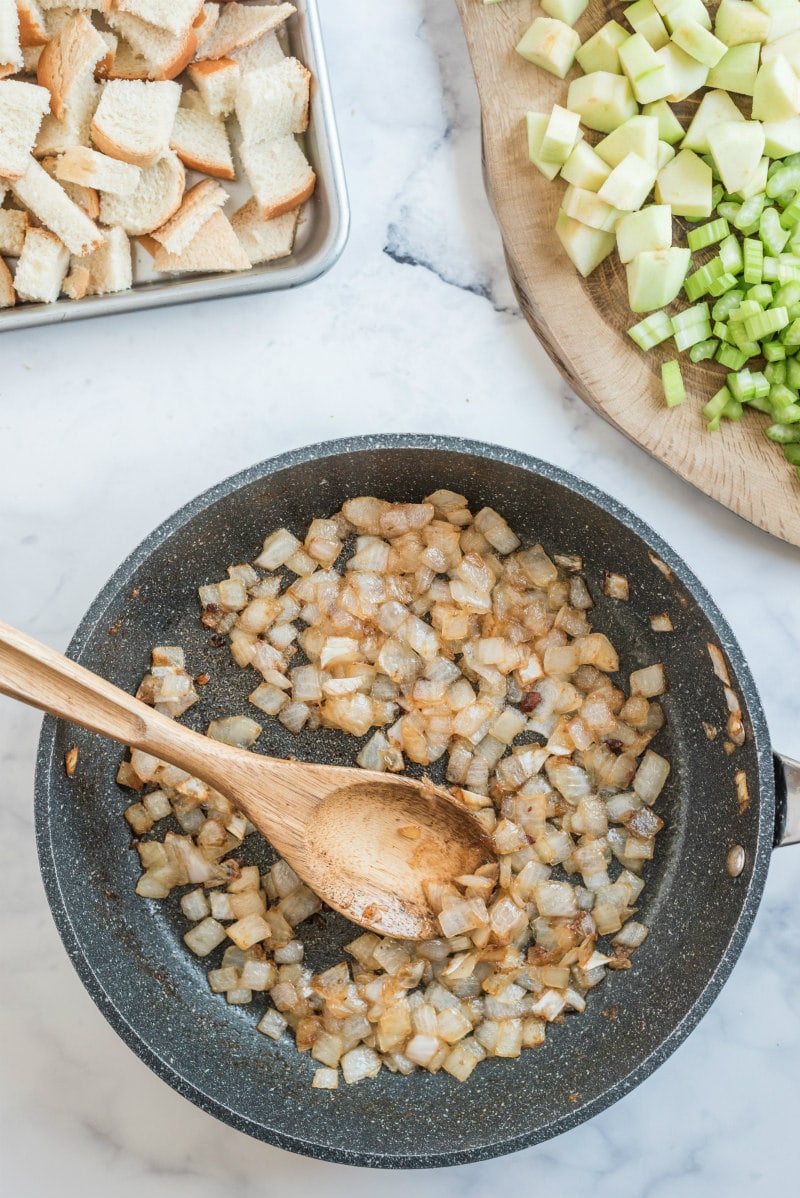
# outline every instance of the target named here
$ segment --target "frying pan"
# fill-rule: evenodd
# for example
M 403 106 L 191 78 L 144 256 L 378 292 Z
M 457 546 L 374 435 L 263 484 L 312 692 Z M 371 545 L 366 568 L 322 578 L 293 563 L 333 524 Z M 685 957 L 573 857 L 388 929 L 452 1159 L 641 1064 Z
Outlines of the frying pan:
M 595 604 L 592 623 L 621 648 L 625 671 L 663 660 L 671 686 L 663 703 L 668 720 L 654 746 L 672 761 L 672 773 L 658 806 L 667 823 L 648 871 L 640 917 L 653 929 L 627 972 L 612 973 L 590 996 L 586 1012 L 550 1029 L 545 1046 L 514 1061 L 487 1060 L 463 1086 L 446 1074 L 401 1076 L 382 1071 L 377 1079 L 329 1093 L 309 1087 L 316 1063 L 298 1054 L 287 1036 L 276 1044 L 254 1031 L 260 1010 L 229 1005 L 208 990 L 206 970 L 182 945 L 183 922 L 175 895 L 161 903 L 134 896 L 139 863 L 120 813 L 130 798 L 113 783 L 121 750 L 95 736 L 46 717 L 40 742 L 36 783 L 36 820 L 41 867 L 53 915 L 72 962 L 96 1004 L 123 1039 L 158 1075 L 201 1108 L 252 1136 L 307 1155 L 361 1166 L 426 1167 L 480 1160 L 547 1139 L 594 1115 L 637 1085 L 677 1047 L 707 1010 L 735 963 L 754 918 L 774 843 L 800 837 L 797 826 L 786 833 L 787 785 L 800 796 L 799 767 L 774 760 L 762 710 L 748 667 L 728 625 L 703 587 L 674 552 L 635 516 L 597 489 L 541 461 L 496 446 L 441 437 L 386 436 L 337 441 L 284 454 L 233 477 L 193 501 L 156 530 L 121 566 L 85 615 L 68 651 L 73 658 L 128 690 L 136 689 L 155 643 L 185 645 L 190 669 L 212 675 L 186 722 L 200 729 L 215 715 L 245 710 L 253 679 L 233 665 L 227 648 L 214 648 L 197 617 L 196 586 L 219 578 L 229 563 L 253 560 L 266 533 L 281 524 L 298 533 L 316 516 L 330 514 L 354 494 L 376 494 L 391 500 L 416 500 L 442 486 L 465 493 L 473 508 L 487 504 L 502 512 L 525 543 L 542 542 L 549 551 L 580 553 Z M 292 737 L 276 721 L 267 721 L 259 746 L 267 753 L 349 764 L 358 750 L 352 739 L 330 729 Z M 317 970 L 338 962 L 353 928 L 335 913 L 324 913 L 304 931 L 308 963 Z M 720 647 L 742 708 L 746 739 L 732 754 L 725 753 L 726 701 L 706 646 Z M 628 575 L 632 594 L 628 604 L 605 598 L 599 585 L 606 569 Z M 71 781 L 64 776 L 64 753 L 73 743 L 79 747 L 79 768 Z M 668 611 L 675 633 L 653 633 L 648 617 Z M 735 785 L 740 770 L 747 780 L 748 802 Z M 709 740 L 703 722 L 722 731 Z M 270 849 L 261 844 L 261 863 L 268 864 Z

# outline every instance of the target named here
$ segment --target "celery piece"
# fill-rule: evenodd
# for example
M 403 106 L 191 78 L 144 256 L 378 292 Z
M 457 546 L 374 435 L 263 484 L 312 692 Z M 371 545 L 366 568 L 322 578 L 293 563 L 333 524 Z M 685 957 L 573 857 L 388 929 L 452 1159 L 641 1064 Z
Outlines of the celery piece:
M 777 209 L 768 206 L 761 214 L 759 222 L 759 237 L 767 254 L 777 257 L 783 250 L 789 239 L 790 233 L 781 226 Z
M 767 284 L 758 284 L 750 287 L 746 294 L 746 300 L 757 303 L 762 309 L 773 305 L 773 299 L 772 288 Z M 788 303 L 781 299 L 778 303 L 783 304 L 788 307 Z
M 800 301 L 800 283 L 796 282 L 789 282 L 779 287 L 770 301 L 777 306 L 785 306 L 789 309 Z
M 762 311 L 762 305 L 756 301 L 751 299 L 745 299 L 731 312 L 728 319 L 732 323 L 740 323 L 753 316 L 759 315 Z
M 681 405 L 685 401 L 686 393 L 679 362 L 675 359 L 663 363 L 661 369 L 662 383 L 666 405 L 671 408 Z
M 733 217 L 732 222 L 736 228 L 743 232 L 748 232 L 752 226 L 754 232 L 759 226 L 760 217 L 766 202 L 764 194 L 749 198 L 742 204 L 737 214 Z
M 710 314 L 708 304 L 704 302 L 693 305 L 676 314 L 672 318 L 673 330 L 679 330 L 688 328 L 703 322 L 708 321 Z
M 673 327 L 672 320 L 665 311 L 655 311 L 633 326 L 628 330 L 628 334 L 641 349 L 648 350 L 663 342 L 673 334 Z
M 792 281 L 800 281 L 800 262 L 794 263 L 790 263 L 778 260 L 776 272 L 777 281 L 782 284 Z
M 754 284 L 760 283 L 762 276 L 764 251 L 762 243 L 755 238 L 745 237 L 743 243 L 743 275 L 745 282 Z
M 720 427 L 722 416 L 721 418 L 721 414 L 708 422 L 707 427 L 707 432 L 713 432 L 717 431 Z
M 789 322 L 788 314 L 785 307 L 778 307 L 769 309 L 744 321 L 745 331 L 749 339 L 759 341 L 786 327 Z
M 757 396 L 748 402 L 748 406 L 753 409 L 765 414 L 771 416 L 771 410 L 767 399 Z
M 725 322 L 744 299 L 744 293 L 740 290 L 734 290 L 729 292 L 719 299 L 713 306 L 711 314 L 715 321 Z
M 707 247 L 727 237 L 730 231 L 728 223 L 724 218 L 718 218 L 689 231 L 687 237 L 689 248 L 694 252 Z
M 773 410 L 773 416 L 775 423 L 784 426 L 800 423 L 800 404 L 795 402 Z
M 712 188 L 712 210 L 716 210 L 719 204 L 723 199 L 725 192 L 724 188 L 721 183 L 716 183 Z
M 726 381 L 729 390 L 734 399 L 741 403 L 747 402 L 756 396 L 754 375 L 746 368 L 734 374 L 729 374 Z
M 729 326 L 727 324 L 717 320 L 712 327 L 713 336 L 720 342 L 724 344 L 730 342 Z
M 800 319 L 796 319 L 785 329 L 781 336 L 781 340 L 785 347 L 789 348 L 800 346 Z
M 783 425 L 776 423 L 768 427 L 765 431 L 765 435 L 772 441 L 783 445 L 795 443 L 800 443 L 800 425 L 795 424 L 789 425 Z
M 752 374 L 754 389 L 754 398 L 759 399 L 765 399 L 769 396 L 770 385 L 762 371 L 757 371 Z
M 743 257 L 740 243 L 734 234 L 730 234 L 721 241 L 719 249 L 719 256 L 727 273 L 739 275 L 743 268 Z
M 709 292 L 714 281 L 724 273 L 724 267 L 719 257 L 716 257 L 688 276 L 684 283 L 684 290 L 688 299 L 693 302 Z
M 732 397 L 730 392 L 727 387 L 723 387 L 706 403 L 702 409 L 702 413 L 709 420 L 721 415 L 726 405 Z
M 675 345 L 680 353 L 697 344 L 710 338 L 712 330 L 710 324 L 707 320 L 700 323 L 675 332 L 674 337 Z
M 714 358 L 719 345 L 719 341 L 716 337 L 712 337 L 697 343 L 691 347 L 689 356 L 692 362 L 696 363 L 702 361 Z
M 800 443 L 785 443 L 783 447 L 786 460 L 793 466 L 800 468 Z
M 778 271 L 779 263 L 777 259 L 771 256 L 765 255 L 762 270 L 762 276 L 764 280 L 774 282 L 778 280 Z
M 748 355 L 729 344 L 721 344 L 716 355 L 717 361 L 731 370 L 737 371 L 743 367 L 748 359 Z
M 715 297 L 723 295 L 726 292 L 735 288 L 738 281 L 736 276 L 728 272 L 724 272 L 713 280 L 709 286 L 708 290 L 710 295 Z
M 775 363 L 783 360 L 787 356 L 785 347 L 779 342 L 768 342 L 763 347 L 763 355 L 768 363 Z
M 800 223 L 800 194 L 796 194 L 780 215 L 780 222 L 783 227 L 792 230 Z
M 796 391 L 789 387 L 784 383 L 774 383 L 770 386 L 768 397 L 771 409 L 775 413 L 780 413 L 782 410 L 796 405 L 797 397 Z M 793 420 L 779 420 L 780 423 L 793 423 Z M 777 414 L 775 419 L 778 420 Z
M 786 364 L 787 368 L 786 379 L 786 384 L 796 390 L 800 392 L 800 360 L 795 356 L 787 359 Z
M 742 205 L 738 202 L 726 200 L 716 200 L 714 204 L 714 209 L 718 215 L 733 223 L 741 210 Z M 721 185 L 717 185 L 722 191 L 725 195 Z
M 785 360 L 774 360 L 768 362 L 764 370 L 764 374 L 770 385 L 781 385 L 785 383 L 787 375 L 787 368 Z
M 727 403 L 720 414 L 724 418 L 736 422 L 741 421 L 742 411 L 742 404 L 732 397 Z

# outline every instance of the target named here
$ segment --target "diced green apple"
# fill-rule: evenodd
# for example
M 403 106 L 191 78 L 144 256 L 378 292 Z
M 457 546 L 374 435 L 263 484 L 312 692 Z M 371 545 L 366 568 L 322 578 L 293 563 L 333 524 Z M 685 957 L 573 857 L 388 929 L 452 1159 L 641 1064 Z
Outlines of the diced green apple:
M 691 19 L 687 19 L 678 24 L 672 33 L 672 41 L 697 61 L 710 68 L 714 67 L 722 59 L 726 52 L 727 46 L 697 22 Z
M 540 67 L 559 78 L 564 78 L 573 64 L 576 52 L 580 45 L 580 37 L 571 27 L 562 21 L 549 18 L 537 18 L 525 33 L 516 47 L 517 52 L 528 61 Z
M 750 42 L 764 42 L 768 39 L 770 30 L 770 17 L 749 0 L 722 0 L 716 13 L 714 31 L 716 36 L 729 47 Z
M 596 71 L 574 80 L 569 87 L 567 107 L 579 115 L 584 124 L 596 131 L 606 133 L 610 132 L 639 111 L 627 76 L 613 74 L 603 71 Z
M 618 253 L 621 261 L 626 264 L 641 252 L 668 249 L 672 244 L 672 215 L 670 205 L 650 205 L 637 211 L 623 215 L 616 224 L 615 233 Z
M 629 302 L 631 310 L 635 313 L 643 313 L 664 307 L 677 297 L 684 282 L 691 258 L 690 250 L 678 247 L 672 247 L 657 250 L 640 252 L 626 265 Z
M 578 115 L 558 105 L 554 105 L 539 150 L 539 155 L 544 161 L 557 163 L 559 167 L 564 164 L 580 135 L 580 123 Z
M 707 29 L 711 30 L 711 20 L 703 0 L 654 0 L 655 6 L 664 20 L 670 34 L 682 20 L 693 19 Z
M 779 122 L 764 122 L 763 126 L 765 137 L 765 153 L 769 159 L 778 159 L 786 157 L 791 154 L 800 152 L 800 116 L 795 116 Z
M 670 90 L 665 97 L 669 102 L 678 102 L 685 99 L 704 85 L 708 75 L 708 68 L 691 57 L 672 42 L 658 51 L 657 55 L 667 67 Z
M 768 41 L 772 42 L 800 28 L 800 5 L 794 0 L 755 0 L 756 5 L 770 17 L 770 30 Z
M 760 42 L 749 42 L 730 47 L 717 65 L 710 70 L 707 81 L 708 87 L 719 88 L 739 94 L 752 96 L 759 65 Z
M 658 122 L 655 117 L 639 115 L 629 119 L 600 141 L 595 148 L 598 155 L 611 167 L 615 167 L 630 153 L 635 153 L 648 162 L 654 165 L 657 161 L 658 131 Z
M 685 130 L 665 99 L 643 106 L 642 115 L 656 117 L 658 124 L 658 132 L 659 140 L 671 144 L 675 144 L 683 138 Z
M 745 200 L 762 193 L 766 190 L 768 176 L 769 160 L 765 155 L 761 159 L 756 169 L 746 184 L 740 189 L 738 194 Z
M 790 33 L 764 46 L 761 50 L 761 63 L 765 64 L 778 57 L 784 57 L 798 74 L 800 74 L 800 31 Z
M 627 212 L 634 211 L 642 206 L 653 188 L 658 170 L 655 163 L 649 163 L 635 153 L 629 153 L 613 170 L 598 192 L 599 197 L 615 208 Z
M 780 55 L 762 64 L 757 74 L 753 96 L 752 113 L 754 119 L 774 121 L 784 120 L 800 113 L 800 81 L 786 58 Z
M 708 130 L 707 136 L 710 152 L 723 185 L 728 193 L 738 193 L 747 186 L 759 166 L 764 151 L 765 135 L 760 121 L 740 121 L 726 120 L 718 123 Z
M 745 118 L 738 108 L 725 91 L 719 90 L 711 90 L 704 95 L 682 142 L 682 147 L 693 150 L 700 154 L 709 153 L 708 130 L 721 122 L 737 121 L 744 122 Z
M 661 171 L 667 163 L 671 161 L 676 155 L 676 151 L 674 146 L 664 141 L 659 140 L 657 150 L 657 161 L 656 163 L 658 171 Z
M 561 170 L 561 177 L 571 184 L 582 189 L 597 192 L 611 172 L 611 168 L 601 159 L 593 148 L 584 140 L 580 140 L 575 145 Z
M 612 233 L 622 213 L 600 198 L 596 193 L 569 185 L 566 190 L 562 200 L 562 207 L 568 216 L 591 228 Z
M 655 189 L 655 197 L 658 204 L 670 204 L 674 216 L 683 216 L 691 220 L 701 220 L 711 215 L 712 205 L 712 169 L 691 150 L 683 149 L 658 173 Z
M 641 34 L 635 34 L 620 46 L 618 51 L 621 66 L 630 83 L 636 100 L 643 104 L 665 97 L 670 89 L 670 85 L 666 65 L 659 60 L 657 53 Z
M 542 157 L 541 152 L 542 143 L 550 120 L 550 115 L 536 112 L 528 112 L 526 116 L 529 161 L 549 180 L 553 180 L 558 174 L 560 167 L 557 162 L 548 162 Z
M 556 232 L 562 245 L 573 264 L 583 277 L 588 277 L 596 268 L 613 250 L 615 241 L 613 233 L 593 229 L 569 217 L 563 210 L 559 210 L 556 225 Z
M 611 20 L 604 25 L 576 51 L 575 59 L 586 74 L 601 71 L 616 74 L 621 74 L 618 52 L 618 48 L 630 35 L 618 22 Z
M 570 26 L 574 26 L 588 6 L 588 0 L 541 0 L 541 6 L 544 12 Z
M 667 44 L 669 37 L 667 29 L 652 0 L 636 0 L 636 2 L 628 5 L 625 11 L 625 17 L 635 32 L 643 35 L 648 42 L 654 49 L 658 49 Z

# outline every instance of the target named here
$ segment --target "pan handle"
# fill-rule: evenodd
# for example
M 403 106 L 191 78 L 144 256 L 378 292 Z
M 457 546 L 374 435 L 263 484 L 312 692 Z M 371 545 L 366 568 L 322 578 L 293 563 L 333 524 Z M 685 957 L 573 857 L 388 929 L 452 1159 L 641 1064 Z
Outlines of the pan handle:
M 776 817 L 774 847 L 800 843 L 800 763 L 774 752 L 774 762 L 776 786 Z

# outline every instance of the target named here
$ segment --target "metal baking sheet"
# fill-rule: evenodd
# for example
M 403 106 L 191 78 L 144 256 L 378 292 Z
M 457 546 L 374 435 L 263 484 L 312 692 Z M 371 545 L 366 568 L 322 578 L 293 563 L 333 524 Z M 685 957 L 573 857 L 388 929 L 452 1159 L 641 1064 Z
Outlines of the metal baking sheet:
M 349 230 L 349 205 L 322 42 L 317 0 L 293 0 L 298 12 L 287 21 L 288 50 L 309 67 L 313 77 L 310 122 L 303 146 L 318 178 L 314 195 L 303 207 L 293 253 L 287 258 L 256 266 L 246 272 L 180 276 L 158 275 L 152 270 L 150 256 L 132 239 L 134 285 L 130 290 L 105 296 L 88 296 L 76 302 L 65 297 L 52 304 L 24 304 L 0 311 L 0 331 L 181 303 L 295 287 L 319 277 L 333 266 L 344 248 Z M 230 216 L 251 193 L 246 180 L 222 183 L 231 195 L 225 210 Z M 187 187 L 204 176 L 187 170 Z M 237 146 L 233 144 L 234 157 L 238 159 Z M 237 160 L 237 176 L 243 175 Z

